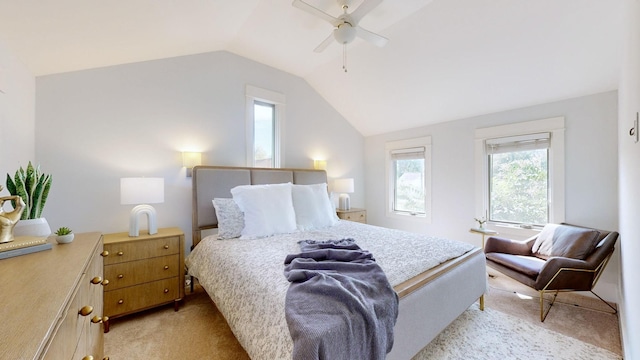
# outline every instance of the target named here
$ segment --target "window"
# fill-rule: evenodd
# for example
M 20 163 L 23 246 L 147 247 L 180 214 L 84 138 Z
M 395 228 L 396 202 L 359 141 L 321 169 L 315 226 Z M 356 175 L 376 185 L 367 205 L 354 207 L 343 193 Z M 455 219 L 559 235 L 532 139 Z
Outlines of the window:
M 386 143 L 387 163 L 387 186 L 388 190 L 387 201 L 387 217 L 415 218 L 430 222 L 430 163 L 431 141 L 430 137 L 420 138 Z
M 278 168 L 284 165 L 281 157 L 283 145 L 281 131 L 284 120 L 284 108 L 285 98 L 282 94 L 268 90 L 246 85 L 246 92 L 247 103 L 246 118 L 247 166 L 254 167 Z
M 254 122 L 253 162 L 252 166 L 259 167 L 274 167 L 275 141 L 275 105 L 255 100 L 254 103 Z
M 476 130 L 476 158 L 477 196 L 477 213 L 485 216 L 489 224 L 517 229 L 525 229 L 540 228 L 550 222 L 558 223 L 564 221 L 564 118 L 551 118 Z

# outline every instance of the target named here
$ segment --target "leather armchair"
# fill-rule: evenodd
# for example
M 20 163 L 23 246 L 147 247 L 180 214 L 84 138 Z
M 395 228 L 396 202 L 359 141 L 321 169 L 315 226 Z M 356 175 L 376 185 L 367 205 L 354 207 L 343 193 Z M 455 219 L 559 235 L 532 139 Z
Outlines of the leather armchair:
M 617 310 L 596 294 L 593 290 L 602 272 L 606 266 L 614 250 L 619 234 L 614 231 L 605 231 L 592 229 L 565 224 L 560 225 L 549 224 L 536 236 L 523 241 L 519 241 L 493 236 L 488 238 L 484 249 L 488 266 L 538 291 L 540 296 L 540 320 L 544 321 L 557 296 L 560 291 L 588 291 L 592 293 L 616 312 Z M 544 311 L 544 295 L 548 292 L 554 292 L 548 309 Z

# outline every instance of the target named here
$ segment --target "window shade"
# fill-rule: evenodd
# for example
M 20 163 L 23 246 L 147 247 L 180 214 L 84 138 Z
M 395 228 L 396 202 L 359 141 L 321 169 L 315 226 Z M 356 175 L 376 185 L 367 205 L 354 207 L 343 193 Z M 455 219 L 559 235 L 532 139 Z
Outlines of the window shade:
M 416 148 L 397 149 L 389 151 L 393 160 L 400 160 L 421 159 L 425 159 L 425 151 L 426 151 L 425 147 L 414 147 Z
M 485 141 L 486 147 L 486 151 L 488 155 L 502 153 L 531 150 L 546 149 L 550 147 L 550 133 L 538 133 L 536 134 L 532 134 L 500 138 L 488 139 Z

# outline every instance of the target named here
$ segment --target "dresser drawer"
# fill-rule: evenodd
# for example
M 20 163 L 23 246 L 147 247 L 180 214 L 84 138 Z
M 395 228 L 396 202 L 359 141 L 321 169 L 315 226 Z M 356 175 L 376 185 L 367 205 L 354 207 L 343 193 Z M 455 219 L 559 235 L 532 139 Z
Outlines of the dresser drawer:
M 104 268 L 105 277 L 109 282 L 105 289 L 107 292 L 121 288 L 167 278 L 176 277 L 179 275 L 179 254 L 166 256 L 158 257 L 149 259 L 106 265 Z
M 172 237 L 165 237 L 157 239 L 143 240 L 132 242 L 112 243 L 104 245 L 104 249 L 108 251 L 108 255 L 104 257 L 104 264 L 106 265 L 167 255 L 180 253 L 180 239 L 177 235 Z
M 169 303 L 179 298 L 179 287 L 185 285 L 177 278 L 165 279 L 130 287 L 104 292 L 104 299 L 105 315 L 110 317 L 148 308 L 157 305 L 165 303 Z

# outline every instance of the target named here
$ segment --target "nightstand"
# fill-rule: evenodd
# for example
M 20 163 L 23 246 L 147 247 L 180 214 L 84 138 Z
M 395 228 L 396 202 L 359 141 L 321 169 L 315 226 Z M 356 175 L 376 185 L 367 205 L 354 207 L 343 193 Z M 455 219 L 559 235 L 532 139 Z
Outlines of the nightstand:
M 358 208 L 352 208 L 348 210 L 342 210 L 338 209 L 336 210 L 337 216 L 341 219 L 346 220 L 363 223 L 366 223 L 366 209 Z
M 104 257 L 104 279 L 109 282 L 104 288 L 104 314 L 111 319 L 172 302 L 176 312 L 179 307 L 179 302 L 184 296 L 185 291 L 184 278 L 184 233 L 178 228 L 163 228 L 153 235 L 143 232 L 137 237 L 130 237 L 127 232 L 103 235 L 104 249 L 108 254 Z M 109 319 L 104 324 L 105 332 L 109 332 Z

